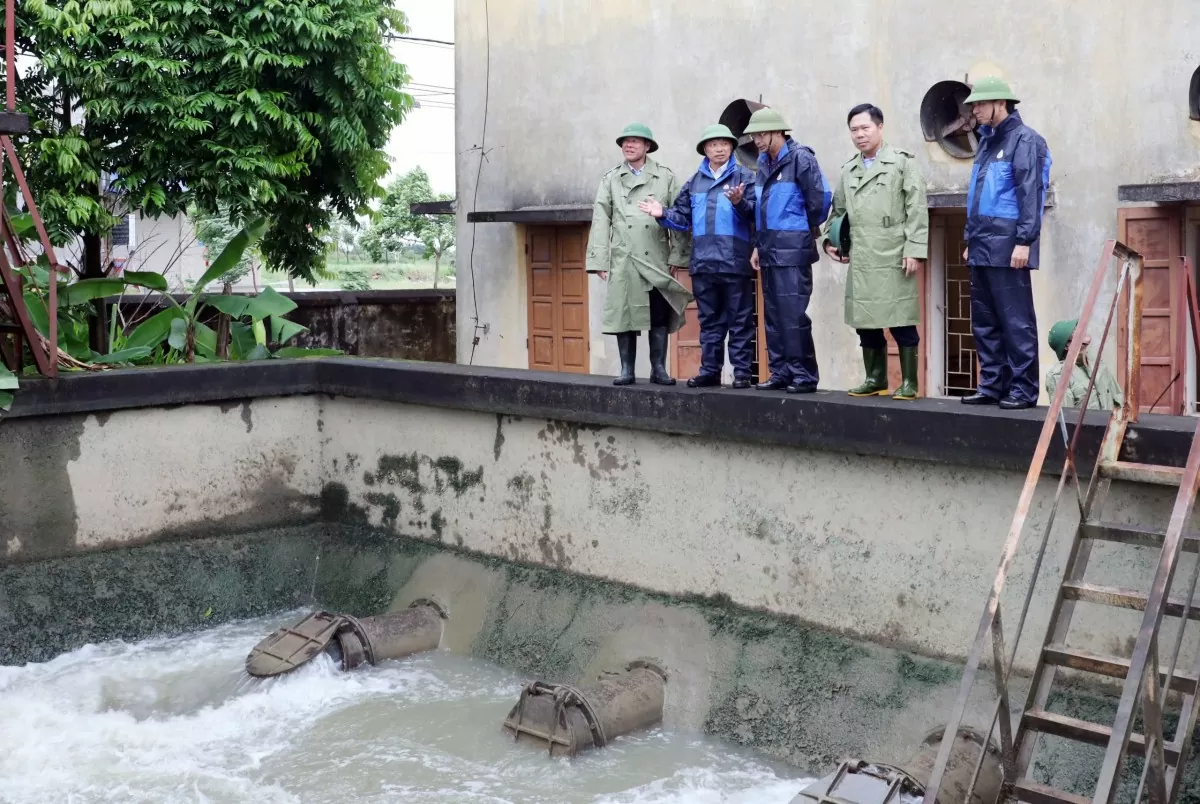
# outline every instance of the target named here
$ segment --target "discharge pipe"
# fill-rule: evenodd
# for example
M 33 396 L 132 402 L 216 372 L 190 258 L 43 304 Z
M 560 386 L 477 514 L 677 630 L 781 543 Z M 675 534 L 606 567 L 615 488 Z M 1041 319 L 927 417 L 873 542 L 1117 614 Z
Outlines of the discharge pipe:
M 385 660 L 403 658 L 416 653 L 436 649 L 440 643 L 445 611 L 433 601 L 423 599 L 415 602 L 404 610 L 363 618 L 320 611 L 312 613 L 294 625 L 282 627 L 257 644 L 247 656 L 245 667 L 249 675 L 262 678 L 283 675 L 296 669 L 322 653 L 330 655 L 342 670 L 351 670 L 365 663 L 373 665 Z
M 617 737 L 661 723 L 663 713 L 666 672 L 650 662 L 639 660 L 629 664 L 625 670 L 588 687 L 578 688 L 565 684 L 551 684 L 536 680 L 527 684 L 503 724 L 504 730 L 512 734 L 514 741 L 545 745 L 550 756 L 573 756 L 581 751 L 603 747 Z
M 791 804 L 899 804 L 921 799 L 924 795 L 945 729 L 938 729 L 925 737 L 917 754 L 899 765 L 866 762 L 857 758 L 844 761 L 834 772 L 814 783 L 792 799 Z M 962 727 L 957 733 L 938 799 L 938 804 L 996 804 L 1003 784 L 1003 770 L 999 751 L 993 743 L 986 743 L 981 735 L 973 730 Z M 978 778 L 971 784 L 978 765 Z

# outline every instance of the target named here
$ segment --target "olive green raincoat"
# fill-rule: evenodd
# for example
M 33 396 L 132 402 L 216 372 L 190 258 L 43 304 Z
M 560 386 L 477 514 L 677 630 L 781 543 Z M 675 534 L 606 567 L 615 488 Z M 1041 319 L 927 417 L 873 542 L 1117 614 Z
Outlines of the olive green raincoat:
M 845 293 L 845 323 L 857 329 L 878 329 L 920 324 L 920 303 L 916 278 L 904 276 L 903 258 L 926 259 L 928 254 L 928 214 L 925 183 L 913 154 L 883 143 L 870 169 L 866 167 L 860 153 L 843 165 L 830 214 L 822 231 L 822 250 L 829 235 L 829 226 L 838 215 L 849 213 L 851 246 Z
M 693 295 L 670 275 L 668 266 L 688 267 L 690 257 L 690 235 L 666 230 L 652 217 L 639 209 L 638 204 L 652 196 L 669 209 L 681 189 L 672 170 L 648 158 L 640 175 L 635 176 L 625 163 L 607 173 L 601 181 L 595 202 L 588 247 L 586 268 L 589 273 L 608 272 L 602 331 L 607 334 L 650 330 L 649 290 L 657 287 L 673 310 L 668 331 L 677 332 L 684 324 L 684 311 Z
M 1123 395 L 1119 385 L 1108 368 L 1101 364 L 1094 368 L 1095 378 L 1091 397 L 1088 402 L 1088 409 L 1110 410 L 1121 405 L 1123 401 Z M 1064 407 L 1079 408 L 1092 376 L 1085 358 L 1084 365 L 1077 364 L 1070 376 L 1067 389 L 1064 395 Z M 1047 371 L 1044 383 L 1047 394 L 1052 400 L 1065 368 L 1065 362 L 1060 360 Z

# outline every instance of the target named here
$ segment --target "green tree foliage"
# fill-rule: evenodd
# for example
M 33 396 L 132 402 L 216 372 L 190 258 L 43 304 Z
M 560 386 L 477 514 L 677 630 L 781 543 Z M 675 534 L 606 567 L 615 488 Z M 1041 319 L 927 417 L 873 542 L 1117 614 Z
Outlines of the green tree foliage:
M 32 130 L 18 145 L 39 206 L 57 242 L 83 237 L 85 277 L 101 275 L 100 240 L 124 211 L 139 210 L 150 216 L 180 214 L 191 204 L 211 214 L 223 209 L 238 223 L 265 216 L 270 223 L 260 247 L 268 266 L 310 280 L 322 268 L 326 250 L 321 238 L 335 216 L 350 218 L 382 193 L 379 182 L 389 169 L 382 148 L 413 102 L 401 89 L 408 75 L 390 56 L 384 37 L 406 30 L 404 17 L 384 0 L 205 0 L 26 0 L 18 4 L 17 48 L 35 60 L 17 89 L 21 109 L 31 115 Z
M 359 243 L 375 258 L 386 247 L 391 251 L 391 243 L 417 242 L 425 248 L 424 257 L 435 261 L 434 287 L 436 288 L 442 259 L 455 246 L 455 221 L 452 215 L 413 215 L 410 208 L 413 203 L 452 200 L 452 196 L 433 193 L 428 176 L 422 168 L 417 167 L 408 173 L 396 179 L 389 185 L 375 222 Z

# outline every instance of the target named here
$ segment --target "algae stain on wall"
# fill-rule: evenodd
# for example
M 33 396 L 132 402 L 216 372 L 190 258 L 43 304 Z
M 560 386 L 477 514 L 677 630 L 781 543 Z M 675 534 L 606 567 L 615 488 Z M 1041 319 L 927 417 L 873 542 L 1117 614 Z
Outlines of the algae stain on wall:
M 413 451 L 409 453 L 379 455 L 375 467 L 362 470 L 361 482 L 368 490 L 361 495 L 361 505 L 367 521 L 377 521 L 383 527 L 394 532 L 443 542 L 452 523 L 445 511 L 445 503 L 472 494 L 486 494 L 483 465 L 470 469 L 457 457 L 451 455 L 431 456 Z M 332 518 L 355 522 L 360 518 L 350 500 L 348 488 L 340 482 L 331 482 L 325 486 L 328 502 L 324 507 Z M 361 457 L 348 453 L 340 459 L 333 459 L 331 467 L 335 475 L 354 476 L 359 470 Z

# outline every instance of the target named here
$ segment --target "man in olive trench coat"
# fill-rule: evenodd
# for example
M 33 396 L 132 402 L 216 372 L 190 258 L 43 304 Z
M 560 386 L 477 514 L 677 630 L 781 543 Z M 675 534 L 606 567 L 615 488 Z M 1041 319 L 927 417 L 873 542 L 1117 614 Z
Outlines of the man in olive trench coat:
M 626 159 L 603 176 L 595 201 L 587 254 L 587 272 L 600 275 L 607 283 L 602 332 L 616 335 L 622 372 L 613 382 L 617 385 L 633 384 L 638 332 L 648 331 L 652 383 L 669 385 L 676 383 L 665 368 L 668 335 L 683 327 L 685 309 L 693 295 L 673 277 L 675 271 L 688 266 L 690 255 L 690 235 L 661 228 L 655 219 L 638 208 L 640 202 L 652 197 L 666 206 L 673 204 L 681 186 L 673 172 L 646 155 L 659 149 L 649 128 L 637 123 L 627 126 L 617 140 Z
M 892 395 L 893 399 L 912 400 L 918 396 L 918 358 L 920 311 L 919 291 L 915 275 L 928 253 L 928 215 L 925 182 L 912 153 L 888 145 L 883 139 L 883 113 L 877 107 L 866 103 L 851 110 L 847 122 L 859 153 L 843 165 L 825 232 L 824 249 L 835 261 L 849 264 L 846 280 L 845 322 L 858 331 L 866 374 L 865 382 L 849 391 L 852 396 L 888 395 L 887 350 L 883 329 L 888 328 L 900 349 L 902 384 Z M 831 234 L 842 241 L 832 242 Z

